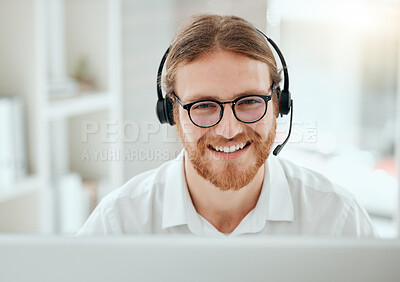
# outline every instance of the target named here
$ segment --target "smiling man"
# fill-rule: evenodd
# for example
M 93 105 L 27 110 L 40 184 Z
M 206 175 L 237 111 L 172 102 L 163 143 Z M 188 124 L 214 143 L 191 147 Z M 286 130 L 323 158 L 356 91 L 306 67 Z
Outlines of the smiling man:
M 276 133 L 276 120 L 281 104 L 278 100 L 280 77 L 274 57 L 264 37 L 245 20 L 232 16 L 202 15 L 192 17 L 180 28 L 169 50 L 166 63 L 165 87 L 167 94 L 166 106 L 170 125 L 175 123 L 185 148 L 176 159 L 168 162 L 158 168 L 134 177 L 123 186 L 106 197 L 93 212 L 79 234 L 179 233 L 191 233 L 202 236 L 232 236 L 251 233 L 258 234 L 296 234 L 365 237 L 375 237 L 376 233 L 366 212 L 350 194 L 318 174 L 273 156 L 271 152 Z

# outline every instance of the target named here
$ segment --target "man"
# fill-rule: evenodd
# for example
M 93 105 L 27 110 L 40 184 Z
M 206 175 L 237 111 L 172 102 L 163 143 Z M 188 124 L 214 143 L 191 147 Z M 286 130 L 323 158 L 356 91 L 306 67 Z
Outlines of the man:
M 173 104 L 173 117 L 185 149 L 178 158 L 168 162 L 158 168 L 132 178 L 121 188 L 108 195 L 93 212 L 79 234 L 177 233 L 191 233 L 202 236 L 232 236 L 249 233 L 260 234 L 294 234 L 367 237 L 377 236 L 366 212 L 349 193 L 329 181 L 321 175 L 270 155 L 276 131 L 276 119 L 279 108 L 277 94 L 280 77 L 273 55 L 265 39 L 256 29 L 243 19 L 230 16 L 203 15 L 190 18 L 179 30 L 169 52 L 166 65 L 165 88 Z

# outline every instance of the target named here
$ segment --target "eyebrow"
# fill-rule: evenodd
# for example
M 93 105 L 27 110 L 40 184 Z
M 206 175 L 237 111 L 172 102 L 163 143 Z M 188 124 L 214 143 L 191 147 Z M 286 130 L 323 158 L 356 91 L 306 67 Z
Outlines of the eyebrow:
M 197 93 L 199 94 L 189 95 L 186 100 L 185 104 L 201 100 L 206 100 L 210 99 L 215 100 L 222 102 L 225 102 L 220 100 L 218 96 L 208 94 L 204 93 Z M 247 95 L 263 95 L 268 96 L 271 92 L 271 90 L 267 91 L 258 89 L 254 89 L 250 90 L 247 90 L 243 92 L 235 94 L 230 100 L 234 100 L 239 97 Z

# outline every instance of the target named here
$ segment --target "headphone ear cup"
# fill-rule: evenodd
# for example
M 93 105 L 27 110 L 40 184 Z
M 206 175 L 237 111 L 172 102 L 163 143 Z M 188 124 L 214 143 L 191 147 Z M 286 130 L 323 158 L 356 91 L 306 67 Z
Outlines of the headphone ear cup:
M 170 125 L 174 125 L 175 123 L 173 117 L 173 102 L 170 98 L 166 98 L 161 100 L 157 100 L 156 109 L 157 116 L 161 124 L 169 123 Z
M 168 97 L 167 96 L 164 100 L 164 105 L 166 113 L 167 121 L 170 125 L 175 125 L 175 123 L 173 115 L 173 109 L 174 103 L 172 99 Z
M 286 115 L 290 112 L 291 106 L 291 95 L 290 91 L 282 91 L 280 96 L 280 110 L 281 116 Z
M 286 115 L 290 112 L 291 104 L 291 95 L 289 91 L 281 91 L 280 87 L 276 87 L 276 92 L 278 100 L 278 106 L 279 108 L 277 117 L 279 117 L 279 113 L 281 116 Z
M 156 106 L 156 110 L 157 116 L 161 124 L 167 123 L 168 122 L 167 117 L 165 111 L 165 99 L 160 99 L 162 100 L 158 100 Z

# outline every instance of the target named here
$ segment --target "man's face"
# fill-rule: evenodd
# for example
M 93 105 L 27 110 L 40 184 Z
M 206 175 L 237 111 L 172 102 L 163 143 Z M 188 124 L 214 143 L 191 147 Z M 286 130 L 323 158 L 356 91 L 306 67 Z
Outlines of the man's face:
M 187 153 L 188 158 L 198 173 L 221 190 L 238 190 L 250 182 L 264 163 L 270 152 L 276 132 L 276 123 L 272 100 L 267 103 L 267 112 L 262 119 L 254 123 L 243 123 L 236 119 L 233 113 L 231 104 L 224 105 L 224 111 L 222 119 L 217 125 L 209 128 L 199 128 L 191 122 L 187 111 L 179 106 L 179 112 L 177 120 L 178 131 Z M 221 102 L 233 100 L 238 97 L 248 94 L 270 95 L 271 82 L 268 67 L 265 63 L 261 62 L 233 52 L 225 51 L 214 51 L 195 61 L 178 67 L 176 77 L 175 92 L 184 105 L 201 99 L 211 98 Z M 234 148 L 240 148 L 232 152 L 221 152 L 219 147 Z

